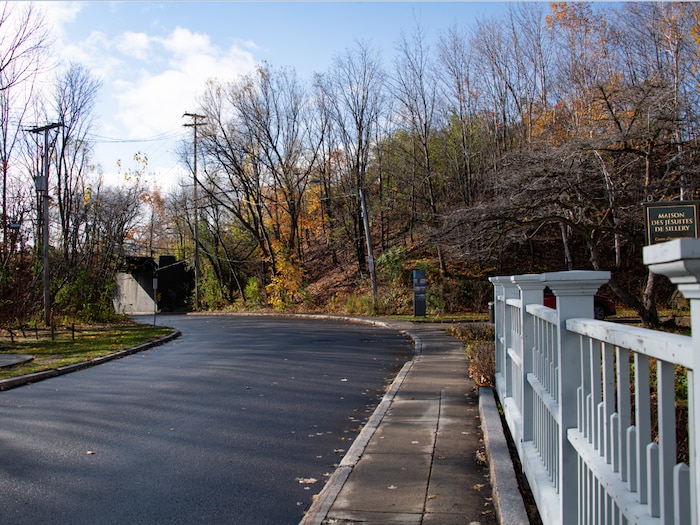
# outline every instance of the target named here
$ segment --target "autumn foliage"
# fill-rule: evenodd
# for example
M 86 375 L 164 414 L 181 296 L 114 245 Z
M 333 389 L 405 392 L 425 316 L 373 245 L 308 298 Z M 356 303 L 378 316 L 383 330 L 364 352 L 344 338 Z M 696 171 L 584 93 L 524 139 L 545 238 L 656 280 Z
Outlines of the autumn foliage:
M 698 199 L 698 161 L 700 61 L 700 9 L 693 3 L 644 3 L 612 4 L 556 2 L 551 4 L 515 3 L 500 17 L 481 20 L 469 33 L 456 26 L 432 36 L 419 25 L 400 39 L 391 57 L 362 41 L 337 56 L 329 70 L 303 82 L 293 69 L 264 64 L 248 76 L 208 82 L 196 113 L 206 116 L 198 134 L 199 191 L 196 203 L 191 184 L 163 194 L 142 184 L 142 221 L 127 228 L 119 246 L 131 241 L 134 254 L 174 253 L 191 262 L 194 249 L 194 221 L 197 216 L 204 291 L 201 308 L 260 308 L 407 313 L 411 312 L 410 270 L 426 268 L 429 278 L 429 312 L 485 310 L 490 294 L 487 275 L 582 269 L 611 270 L 613 278 L 606 292 L 636 310 L 646 324 L 658 323 L 657 304 L 670 298 L 671 287 L 645 270 L 640 257 L 644 241 L 643 205 L 648 202 Z M 370 264 L 376 264 L 379 300 L 371 300 Z M 192 143 L 183 144 L 183 162 L 192 167 Z M 374 257 L 368 259 L 365 217 Z M 360 193 L 366 197 L 366 215 L 361 206 Z

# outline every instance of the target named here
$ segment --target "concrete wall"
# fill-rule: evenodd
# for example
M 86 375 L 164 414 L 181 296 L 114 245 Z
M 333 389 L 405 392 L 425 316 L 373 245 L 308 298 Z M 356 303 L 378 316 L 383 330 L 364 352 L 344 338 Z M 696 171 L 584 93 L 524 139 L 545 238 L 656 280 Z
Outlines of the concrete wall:
M 120 314 L 148 314 L 154 312 L 154 301 L 152 296 L 153 292 L 152 288 L 147 292 L 131 274 L 125 273 L 117 273 L 116 280 L 119 291 L 118 296 L 113 299 L 115 311 Z

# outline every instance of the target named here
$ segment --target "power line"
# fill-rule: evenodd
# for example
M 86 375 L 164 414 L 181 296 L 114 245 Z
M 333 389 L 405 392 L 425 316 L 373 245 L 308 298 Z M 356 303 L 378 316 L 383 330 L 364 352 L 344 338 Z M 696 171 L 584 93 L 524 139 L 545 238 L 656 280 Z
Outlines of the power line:
M 182 136 L 180 130 L 171 130 L 155 136 L 144 138 L 131 139 L 108 137 L 96 134 L 87 135 L 97 143 L 111 143 L 118 144 L 116 143 L 126 144 L 131 143 L 154 142 L 169 140 L 171 140 Z

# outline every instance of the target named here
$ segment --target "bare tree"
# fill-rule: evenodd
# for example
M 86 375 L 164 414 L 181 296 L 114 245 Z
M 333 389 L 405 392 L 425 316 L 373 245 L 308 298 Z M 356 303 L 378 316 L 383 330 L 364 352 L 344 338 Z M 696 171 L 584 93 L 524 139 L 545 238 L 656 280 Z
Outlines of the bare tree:
M 398 55 L 395 61 L 394 73 L 391 80 L 391 91 L 401 108 L 402 115 L 410 130 L 411 135 L 415 140 L 415 148 L 410 154 L 414 161 L 415 170 L 414 177 L 415 188 L 425 188 L 429 207 L 430 220 L 441 273 L 446 273 L 446 265 L 440 241 L 437 237 L 440 226 L 440 215 L 438 209 L 438 199 L 433 167 L 433 154 L 431 150 L 431 141 L 440 123 L 438 119 L 440 112 L 437 74 L 432 66 L 432 59 L 424 30 L 418 25 L 410 38 L 403 34 L 398 43 Z
M 0 90 L 5 90 L 26 82 L 31 82 L 36 74 L 44 65 L 43 60 L 51 42 L 43 17 L 36 10 L 36 6 L 31 3 L 19 7 L 10 2 L 4 2 L 0 8 Z
M 479 159 L 483 159 L 485 141 L 483 136 L 484 132 L 479 111 L 480 98 L 477 85 L 475 62 L 475 54 L 469 46 L 468 37 L 454 26 L 441 36 L 438 45 L 438 57 L 440 68 L 441 94 L 445 101 L 445 123 L 452 129 L 448 129 L 448 137 L 455 137 L 447 157 L 452 161 L 452 168 L 450 172 L 456 179 L 452 186 L 465 205 L 469 205 L 477 199 L 477 176 Z
M 55 165 L 57 206 L 59 214 L 63 258 L 70 264 L 75 264 L 80 257 L 83 223 L 85 216 L 83 205 L 85 194 L 90 184 L 88 178 L 92 171 L 91 161 L 92 147 L 90 139 L 95 101 L 101 85 L 99 81 L 95 80 L 84 66 L 74 63 L 69 65 L 66 71 L 56 79 L 52 110 L 61 124 L 57 135 Z
M 2 176 L 2 249 L 0 260 L 2 268 L 6 266 L 9 254 L 14 246 L 18 232 L 16 228 L 9 229 L 9 225 L 20 224 L 26 217 L 30 204 L 24 197 L 20 182 L 21 162 L 20 162 L 23 131 L 21 126 L 26 125 L 25 117 L 31 106 L 35 77 L 45 63 L 50 40 L 43 19 L 33 4 L 18 6 L 10 2 L 4 2 L 0 8 L 0 172 Z
M 203 153 L 205 177 L 201 185 L 209 199 L 227 210 L 238 223 L 254 240 L 259 249 L 258 257 L 263 261 L 268 261 L 274 273 L 275 257 L 270 236 L 265 225 L 268 209 L 263 197 L 266 189 L 270 184 L 270 179 L 265 177 L 259 160 L 255 152 L 254 143 L 237 109 L 238 99 L 247 88 L 252 79 L 246 78 L 239 81 L 222 85 L 210 83 L 202 99 L 201 108 L 207 119 L 207 125 L 203 131 L 201 143 Z
M 385 76 L 377 50 L 365 42 L 357 41 L 354 47 L 335 57 L 330 70 L 325 76 L 317 76 L 316 83 L 327 104 L 333 135 L 338 137 L 339 148 L 334 157 L 344 163 L 339 172 L 346 174 L 345 180 L 339 180 L 341 192 L 350 196 L 346 201 L 352 204 L 350 211 L 353 228 L 353 236 L 358 264 L 361 271 L 367 268 L 365 259 L 363 215 L 360 193 L 368 194 L 371 186 L 367 179 L 370 162 L 370 155 L 380 119 L 385 108 Z M 334 198 L 328 185 L 324 197 L 329 201 Z
M 273 188 L 268 188 L 264 196 L 270 200 L 275 237 L 292 253 L 299 250 L 299 222 L 303 208 L 302 203 L 306 186 L 319 152 L 321 138 L 313 132 L 313 122 L 309 97 L 294 71 L 289 69 L 275 70 L 265 65 L 259 69 L 246 90 L 235 101 L 236 108 L 251 140 L 261 166 L 271 178 Z
M 537 238 L 549 240 L 558 228 L 577 245 L 584 244 L 588 257 L 587 263 L 573 261 L 574 265 L 613 270 L 610 286 L 617 296 L 636 310 L 646 324 L 658 323 L 655 301 L 655 277 L 648 275 L 645 284 L 639 276 L 630 277 L 644 243 L 642 205 L 649 200 L 677 199 L 681 188 L 696 187 L 698 182 L 697 147 L 694 141 L 683 140 L 683 113 L 692 105 L 676 88 L 683 83 L 683 77 L 676 79 L 673 72 L 691 71 L 690 62 L 676 68 L 673 58 L 663 64 L 647 58 L 649 47 L 636 48 L 638 42 L 664 42 L 664 35 L 674 35 L 676 31 L 661 31 L 666 25 L 651 20 L 653 13 L 646 12 L 644 36 L 636 37 L 629 24 L 643 25 L 640 19 L 628 16 L 603 20 L 586 5 L 565 6 L 557 5 L 549 22 L 560 50 L 557 74 L 556 107 L 557 113 L 528 148 L 521 147 L 501 158 L 492 199 L 471 208 L 464 208 L 453 216 L 451 232 L 463 236 L 453 241 L 474 256 L 481 256 L 530 243 Z M 674 44 L 659 53 L 668 56 L 678 45 Z M 653 39 L 648 36 L 649 26 L 656 28 Z M 673 28 L 680 18 L 672 17 L 670 23 Z M 566 237 L 564 254 L 569 252 Z M 596 58 L 595 63 L 589 63 L 586 58 Z

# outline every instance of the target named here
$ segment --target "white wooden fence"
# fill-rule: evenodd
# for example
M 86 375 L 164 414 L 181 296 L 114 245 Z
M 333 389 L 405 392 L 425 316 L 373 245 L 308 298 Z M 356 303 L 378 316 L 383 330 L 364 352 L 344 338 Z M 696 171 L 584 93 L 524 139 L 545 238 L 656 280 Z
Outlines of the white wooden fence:
M 697 488 L 700 484 L 697 456 L 700 445 L 698 422 L 700 418 L 700 374 L 694 374 L 700 360 L 700 239 L 683 239 L 644 248 L 644 261 L 654 273 L 668 276 L 691 303 L 692 338 L 593 319 L 594 294 L 610 278 L 609 272 L 577 271 L 489 278 L 494 286 L 496 337 L 496 391 L 544 524 L 699 524 Z M 688 464 L 677 462 L 677 436 L 688 436 Z M 556 310 L 543 306 L 543 287 L 548 286 L 558 298 Z M 684 405 L 687 391 L 688 419 L 677 418 L 677 404 Z

